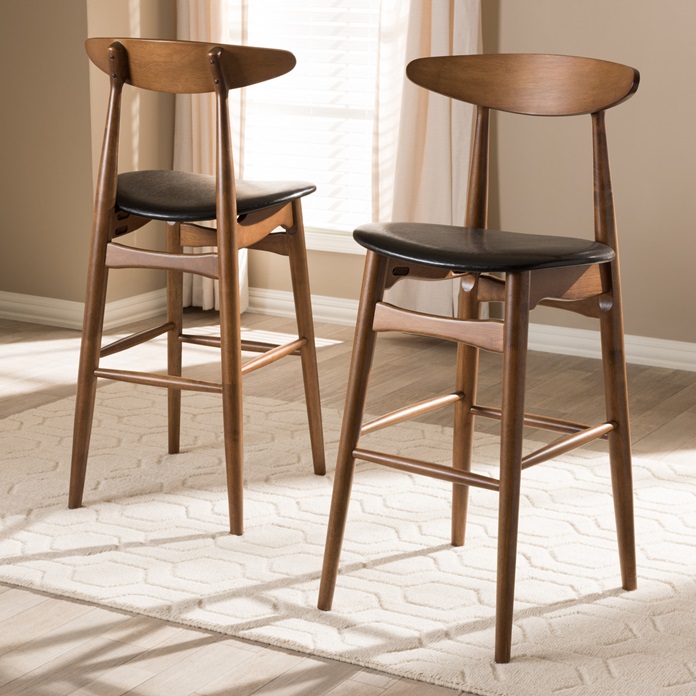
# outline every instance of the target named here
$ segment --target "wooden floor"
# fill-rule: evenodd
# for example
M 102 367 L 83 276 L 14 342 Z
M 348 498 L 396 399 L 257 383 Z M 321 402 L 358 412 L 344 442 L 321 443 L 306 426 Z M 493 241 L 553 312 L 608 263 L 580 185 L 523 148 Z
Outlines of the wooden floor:
M 0 696 L 87 696 L 247 696 L 455 696 L 456 691 L 402 679 L 337 662 L 297 654 L 207 632 L 190 629 L 0 584 Z M 80 335 L 74 331 L 0 320 L 0 419 L 73 394 Z M 634 454 L 662 458 L 677 456 L 685 449 L 696 449 L 696 373 L 629 365 Z M 417 336 L 380 336 L 368 408 L 374 414 L 451 389 L 454 352 L 451 345 Z M 568 419 L 593 422 L 602 418 L 601 377 L 598 361 L 537 353 L 529 356 L 527 409 Z M 320 374 L 324 407 L 342 408 L 352 332 L 349 328 L 318 323 Z M 245 378 L 245 393 L 290 400 L 302 397 L 299 364 L 290 358 Z M 482 358 L 479 404 L 493 404 L 499 402 L 500 358 L 486 354 Z M 252 333 L 269 332 L 294 333 L 291 320 L 245 314 L 243 326 Z M 191 376 L 212 378 L 216 370 L 213 354 L 205 349 L 191 348 Z M 141 346 L 139 364 L 155 370 L 162 364 L 160 349 Z M 189 312 L 190 323 L 206 327 L 213 319 L 207 312 Z M 429 414 L 429 421 L 449 424 L 450 411 Z M 480 429 L 495 430 L 495 423 L 483 421 Z

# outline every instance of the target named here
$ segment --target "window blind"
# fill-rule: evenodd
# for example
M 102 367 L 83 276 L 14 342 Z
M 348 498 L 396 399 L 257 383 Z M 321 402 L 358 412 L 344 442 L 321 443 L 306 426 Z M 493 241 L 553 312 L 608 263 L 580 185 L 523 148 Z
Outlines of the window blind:
M 247 89 L 244 128 L 244 155 L 240 173 L 244 178 L 306 180 L 316 184 L 318 190 L 304 201 L 305 224 L 308 229 L 349 232 L 358 224 L 370 220 L 372 215 L 371 192 L 372 151 L 379 10 L 377 0 L 255 0 L 246 5 L 247 44 L 291 50 L 298 60 L 294 71 L 278 79 L 251 87 Z

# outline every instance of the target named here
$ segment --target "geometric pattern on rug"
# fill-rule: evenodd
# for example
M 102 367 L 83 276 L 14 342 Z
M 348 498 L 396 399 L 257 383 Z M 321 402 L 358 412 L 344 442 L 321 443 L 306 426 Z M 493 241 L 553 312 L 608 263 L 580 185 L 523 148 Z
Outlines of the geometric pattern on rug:
M 696 694 L 696 452 L 664 460 L 635 458 L 634 470 L 639 586 L 635 592 L 621 590 L 606 450 L 601 447 L 585 448 L 524 472 L 511 664 L 493 663 L 497 494 L 472 489 L 466 546 L 454 549 L 449 544 L 450 485 L 361 462 L 358 466 L 333 611 L 324 613 L 315 608 L 333 478 L 313 476 L 304 405 L 261 398 L 245 397 L 245 535 L 230 537 L 221 442 L 221 408 L 217 396 L 185 393 L 181 454 L 166 455 L 166 408 L 163 390 L 117 383 L 99 388 L 83 509 L 67 510 L 67 491 L 74 400 L 68 398 L 0 421 L 0 581 L 228 634 L 488 696 Z M 374 447 L 444 463 L 450 458 L 450 429 L 412 422 L 370 435 Z M 476 471 L 496 476 L 498 439 L 479 433 L 476 440 Z M 333 463 L 340 421 L 339 411 L 324 409 L 327 457 Z

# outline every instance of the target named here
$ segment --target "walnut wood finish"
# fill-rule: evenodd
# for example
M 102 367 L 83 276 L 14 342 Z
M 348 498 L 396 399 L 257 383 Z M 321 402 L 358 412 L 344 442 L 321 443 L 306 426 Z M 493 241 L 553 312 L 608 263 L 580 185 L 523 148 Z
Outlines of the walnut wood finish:
M 638 72 L 618 64 L 575 57 L 534 55 L 485 55 L 426 58 L 411 62 L 406 73 L 416 83 L 433 91 L 477 105 L 464 234 L 447 238 L 447 253 L 462 253 L 447 269 L 440 246 L 434 252 L 435 226 L 393 223 L 388 227 L 359 228 L 356 237 L 368 250 L 351 364 L 318 604 L 320 609 L 331 609 L 356 458 L 453 483 L 452 545 L 464 544 L 468 488 L 474 486 L 499 491 L 495 660 L 503 664 L 511 659 L 518 524 L 522 471 L 596 440 L 608 440 L 622 584 L 626 590 L 636 587 L 630 443 L 616 229 L 604 123 L 604 110 L 623 102 L 638 89 Z M 583 256 L 578 243 L 572 264 L 533 268 L 508 259 L 505 277 L 484 274 L 476 254 L 486 255 L 490 109 L 534 115 L 566 116 L 591 113 L 593 139 L 595 241 L 607 246 L 600 258 Z M 584 314 L 600 320 L 607 420 L 593 427 L 562 419 L 525 413 L 525 383 L 530 310 L 541 304 Z M 456 382 L 452 393 L 400 408 L 361 426 L 377 331 L 400 331 L 457 340 Z M 451 402 L 455 412 L 452 467 L 361 448 L 359 435 L 430 412 Z M 457 318 L 427 315 L 382 303 L 384 287 L 410 276 L 438 279 L 461 276 Z M 500 478 L 482 477 L 471 470 L 475 416 L 500 419 Z M 498 408 L 477 405 L 477 375 L 480 349 L 503 352 L 502 405 Z M 563 433 L 558 439 L 523 457 L 523 428 L 527 426 Z M 481 304 L 501 301 L 505 307 L 503 322 L 482 319 Z M 423 238 L 420 269 L 416 257 Z
M 487 108 L 521 114 L 551 116 L 564 116 L 594 113 L 617 105 L 632 95 L 638 89 L 639 75 L 635 69 L 620 64 L 582 57 L 536 54 L 489 54 L 416 59 L 407 66 L 407 76 L 416 84 L 449 97 Z
M 429 413 L 462 400 L 464 395 L 461 393 L 453 393 L 431 399 L 428 399 L 394 411 L 373 420 L 363 425 L 360 432 L 361 436 L 381 429 L 388 426 L 397 424 Z
M 612 299 L 611 308 L 600 315 L 600 325 L 607 420 L 614 423 L 615 427 L 608 435 L 613 491 L 623 588 L 627 590 L 636 589 L 637 583 L 632 485 L 631 447 L 623 322 L 619 267 L 618 242 L 606 134 L 604 112 L 592 114 L 593 137 L 595 237 L 612 247 L 616 253 L 615 261 L 600 267 L 605 284 L 611 289 L 609 293 Z
M 469 345 L 495 352 L 503 352 L 503 327 L 502 322 L 494 320 L 481 321 L 477 320 L 454 319 L 430 315 L 403 309 L 387 303 L 379 303 L 376 308 L 374 323 L 373 327 L 375 331 L 411 331 L 419 334 L 451 340 L 461 340 Z
M 109 356 L 136 346 L 153 339 L 169 331 L 173 330 L 175 325 L 171 322 L 166 323 L 152 328 L 135 333 L 125 338 L 116 340 L 102 348 L 100 351 L 100 358 Z
M 571 421 L 533 414 L 524 413 L 524 425 L 531 428 L 542 429 L 553 432 L 574 433 L 580 432 L 586 430 L 587 426 L 582 424 Z M 502 420 L 502 413 L 500 408 L 477 405 L 473 405 L 471 410 L 474 415 L 498 420 Z M 607 439 L 605 435 L 601 439 Z
M 374 355 L 376 334 L 372 328 L 376 304 L 382 300 L 386 283 L 388 262 L 386 257 L 367 251 L 347 388 L 343 421 L 338 451 L 332 498 L 318 600 L 318 609 L 331 610 L 339 564 L 341 548 L 345 530 L 355 465 L 354 451 L 358 443 L 364 412 L 370 370 Z
M 98 179 L 76 403 L 69 508 L 79 507 L 82 503 L 97 377 L 166 388 L 168 392 L 168 450 L 173 454 L 180 450 L 181 390 L 196 390 L 221 394 L 224 429 L 224 446 L 231 534 L 243 533 L 243 425 L 242 376 L 292 354 L 301 357 L 315 474 L 325 474 L 324 448 L 316 356 L 300 197 L 313 190 L 310 185 L 297 194 L 271 189 L 259 208 L 238 217 L 228 104 L 229 89 L 243 87 L 281 75 L 292 69 L 296 59 L 287 51 L 192 42 L 89 38 L 85 45 L 92 61 L 110 77 L 111 89 L 102 155 Z M 162 251 L 118 244 L 113 241 L 147 224 L 146 206 L 132 216 L 117 206 L 119 127 L 123 84 L 170 93 L 215 92 L 216 113 L 215 229 L 190 222 L 183 223 L 174 209 L 167 224 L 167 249 Z M 299 336 L 283 346 L 241 341 L 238 250 L 248 246 L 289 256 Z M 100 348 L 108 268 L 157 268 L 167 271 L 167 322 Z M 220 311 L 220 337 L 194 336 L 183 332 L 182 291 L 183 271 L 219 279 Z M 100 367 L 99 359 L 139 344 L 167 332 L 167 375 L 131 370 L 116 370 Z M 182 343 L 195 343 L 219 348 L 222 374 L 219 384 L 183 377 Z M 215 246 L 217 251 L 201 254 L 185 254 L 184 246 Z M 264 354 L 242 364 L 242 349 L 253 349 Z M 163 218 L 159 208 L 151 218 Z
M 469 471 L 459 470 L 455 468 L 434 463 L 402 457 L 394 455 L 357 448 L 353 452 L 354 458 L 379 464 L 407 472 L 421 474 L 440 480 L 453 483 L 458 486 L 473 486 L 497 492 L 500 488 L 500 482 L 490 477 L 480 475 Z
M 109 56 L 109 49 L 117 41 L 128 57 L 127 70 L 121 74 L 125 83 L 141 88 L 166 93 L 203 93 L 216 91 L 216 79 L 229 90 L 247 86 L 281 76 L 294 68 L 296 61 L 292 53 L 283 50 L 227 45 L 215 59 L 220 73 L 214 76 L 211 70 L 209 54 L 219 48 L 219 44 L 196 42 L 135 39 L 129 38 L 91 38 L 86 41 L 86 50 L 90 59 L 99 69 L 108 74 L 112 74 L 112 62 Z
M 113 242 L 108 245 L 106 259 L 106 263 L 109 268 L 144 268 L 177 271 L 186 271 L 210 278 L 218 278 L 218 255 L 214 253 L 187 255 L 138 249 Z
M 549 445 L 539 449 L 523 458 L 522 465 L 522 470 L 554 458 L 592 441 L 596 439 L 603 438 L 616 427 L 614 423 L 604 423 L 590 428 L 584 428 L 576 433 L 560 438 Z

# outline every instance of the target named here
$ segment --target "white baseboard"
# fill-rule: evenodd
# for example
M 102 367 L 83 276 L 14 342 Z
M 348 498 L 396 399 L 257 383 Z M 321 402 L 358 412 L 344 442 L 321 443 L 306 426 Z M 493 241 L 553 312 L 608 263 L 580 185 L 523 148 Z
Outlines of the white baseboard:
M 696 344 L 631 335 L 625 335 L 626 361 L 633 364 L 691 371 L 696 371 Z M 584 357 L 601 358 L 601 348 L 599 331 L 566 328 L 539 324 L 530 324 L 529 349 L 533 350 Z
M 351 300 L 327 296 L 312 295 L 312 306 L 314 320 L 341 325 L 354 325 L 356 320 L 358 304 L 357 300 Z M 249 288 L 249 312 L 284 317 L 295 317 L 295 310 L 292 292 L 271 290 L 259 288 Z
M 696 344 L 638 336 L 626 335 L 625 340 L 627 363 L 691 371 L 696 371 Z M 599 331 L 566 328 L 539 324 L 530 324 L 529 345 L 531 350 L 599 359 L 601 354 Z M 312 299 L 314 320 L 343 325 L 354 325 L 357 315 L 358 301 L 314 295 Z M 250 300 L 249 311 L 259 313 L 285 317 L 294 316 L 294 305 L 291 293 L 250 287 L 249 296 Z
M 81 330 L 83 317 L 83 303 L 0 291 L 0 318 Z M 626 335 L 625 340 L 627 361 L 632 364 L 696 371 L 696 344 L 638 336 Z M 532 323 L 530 327 L 529 348 L 538 351 L 592 358 L 600 358 L 599 331 L 566 328 Z M 107 329 L 162 314 L 166 311 L 166 290 L 160 289 L 122 300 L 107 303 L 105 325 Z M 356 322 L 358 304 L 356 300 L 314 295 L 312 299 L 314 319 L 318 321 L 351 326 Z M 249 288 L 249 311 L 283 317 L 294 316 L 294 304 L 291 292 Z
M 82 329 L 84 307 L 83 303 L 0 291 L 0 318 L 74 329 Z M 110 329 L 124 324 L 159 315 L 166 311 L 166 290 L 161 289 L 124 299 L 107 303 L 105 314 L 105 328 Z

